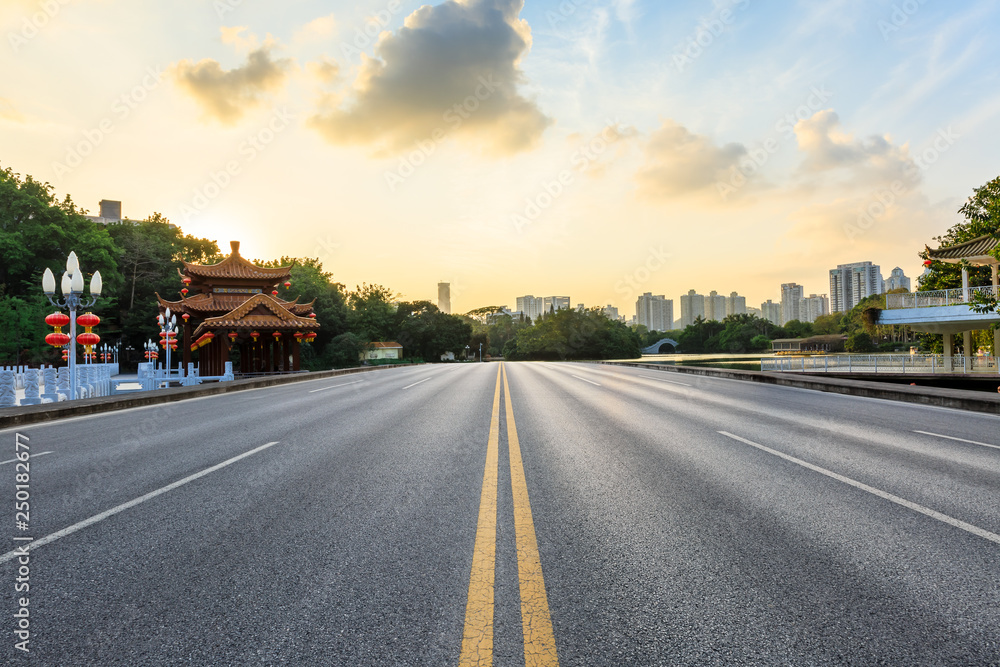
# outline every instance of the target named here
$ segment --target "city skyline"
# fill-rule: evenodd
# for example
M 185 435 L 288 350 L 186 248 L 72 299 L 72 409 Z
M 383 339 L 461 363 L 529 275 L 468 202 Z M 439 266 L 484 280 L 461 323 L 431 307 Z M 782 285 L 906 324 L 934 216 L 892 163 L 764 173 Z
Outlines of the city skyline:
M 121 200 L 126 217 L 142 218 L 159 211 L 189 234 L 219 241 L 241 240 L 247 257 L 316 257 L 346 286 L 377 282 L 412 300 L 435 300 L 434 283 L 449 281 L 454 312 L 505 302 L 511 294 L 572 292 L 579 301 L 631 310 L 642 293 L 673 294 L 737 284 L 752 304 L 777 297 L 774 286 L 791 281 L 823 293 L 829 266 L 866 259 L 919 276 L 919 250 L 961 218 L 956 211 L 974 189 L 993 177 L 1000 138 L 990 128 L 1000 110 L 993 63 L 1000 48 L 989 36 L 1000 26 L 1000 8 L 992 4 L 916 5 L 900 15 L 893 3 L 839 2 L 770 7 L 739 1 L 670 6 L 638 0 L 553 1 L 468 0 L 458 3 L 301 1 L 280 11 L 240 0 L 144 5 L 116 0 L 41 3 L 11 0 L 0 7 L 4 80 L 0 85 L 0 166 L 35 177 L 94 214 L 101 199 Z

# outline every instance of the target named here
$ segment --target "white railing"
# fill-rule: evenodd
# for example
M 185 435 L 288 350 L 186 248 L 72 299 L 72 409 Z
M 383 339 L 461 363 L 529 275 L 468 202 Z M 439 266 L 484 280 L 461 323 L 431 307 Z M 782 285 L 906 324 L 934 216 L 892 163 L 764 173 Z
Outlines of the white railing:
M 942 355 L 821 355 L 819 356 L 768 358 L 761 359 L 761 370 L 768 372 L 802 372 L 869 373 L 922 374 L 945 373 L 1000 373 L 997 357 L 975 356 L 953 356 L 947 359 Z
M 886 294 L 886 309 L 902 309 L 959 305 L 970 303 L 977 294 L 987 297 L 997 298 L 997 287 L 989 286 L 923 291 L 907 293 Z

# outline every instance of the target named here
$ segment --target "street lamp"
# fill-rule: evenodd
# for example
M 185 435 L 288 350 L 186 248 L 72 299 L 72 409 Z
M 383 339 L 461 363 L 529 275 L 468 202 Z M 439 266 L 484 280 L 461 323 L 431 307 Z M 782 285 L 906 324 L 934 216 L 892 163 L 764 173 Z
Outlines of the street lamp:
M 70 340 L 68 349 L 69 385 L 72 399 L 76 399 L 77 389 L 76 366 L 76 311 L 92 307 L 96 302 L 102 290 L 102 281 L 99 271 L 95 271 L 90 282 L 90 297 L 83 297 L 84 279 L 76 253 L 71 251 L 66 262 L 66 270 L 63 274 L 61 284 L 62 300 L 55 296 L 56 287 L 55 278 L 51 270 L 46 267 L 42 277 L 43 292 L 53 306 L 60 308 L 68 308 L 70 313 Z
M 480 343 L 479 346 L 479 350 L 480 364 L 482 361 L 482 343 Z
M 171 314 L 171 310 L 167 307 L 165 312 L 156 318 L 160 328 L 160 334 L 161 340 L 165 348 L 166 358 L 166 379 L 169 386 L 171 371 L 171 365 L 170 355 L 172 338 L 176 336 L 177 331 L 176 326 L 176 315 Z

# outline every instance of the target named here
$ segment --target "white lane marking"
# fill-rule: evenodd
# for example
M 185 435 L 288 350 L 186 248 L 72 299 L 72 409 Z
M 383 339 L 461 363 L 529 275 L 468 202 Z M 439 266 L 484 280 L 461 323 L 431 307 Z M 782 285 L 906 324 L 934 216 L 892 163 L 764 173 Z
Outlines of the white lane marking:
M 30 455 L 29 458 L 33 458 L 35 457 L 47 455 L 54 452 L 48 451 Z M 0 462 L 0 465 L 3 465 L 20 461 L 20 459 L 13 459 L 9 460 Z
M 965 439 L 946 435 L 939 434 L 923 431 L 915 430 L 914 433 L 922 434 L 955 441 L 987 447 L 996 449 L 1000 449 L 1000 446 Z
M 576 375 L 570 375 L 573 377 L 596 386 L 603 386 L 600 384 L 592 381 L 581 377 Z
M 402 388 L 405 390 L 418 385 L 428 381 L 432 379 L 433 378 L 425 378 L 425 379 L 412 384 Z
M 844 476 L 743 438 L 724 431 L 717 431 L 722 435 L 741 442 L 778 457 L 864 491 L 942 522 L 998 544 L 1000 544 L 1000 535 L 988 531 L 910 501 Z
M 642 376 L 638 376 L 638 377 L 674 384 L 691 387 L 692 385 L 685 383 L 655 377 L 649 376 Z
M 227 460 L 130 501 L 124 503 L 79 522 L 61 530 L 41 538 L 30 543 L 30 552 L 44 545 L 55 541 L 99 522 L 114 515 L 145 502 L 236 462 L 278 444 L 278 442 L 271 442 Z M 13 550 L 0 556 L 0 564 L 25 554 L 18 550 Z
M 335 388 L 350 385 L 365 382 L 362 380 L 356 380 L 356 381 L 338 384 L 314 390 L 310 390 L 308 393 L 314 393 L 324 391 Z

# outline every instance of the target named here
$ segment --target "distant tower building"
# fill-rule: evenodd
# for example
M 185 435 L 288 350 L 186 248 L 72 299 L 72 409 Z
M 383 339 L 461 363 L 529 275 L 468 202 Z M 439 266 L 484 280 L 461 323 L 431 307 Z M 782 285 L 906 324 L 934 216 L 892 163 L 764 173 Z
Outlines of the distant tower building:
M 911 282 L 909 278 L 905 276 L 904 272 L 900 267 L 896 267 L 892 271 L 890 276 L 885 285 L 887 291 L 895 289 L 905 289 L 910 292 L 911 286 Z
M 571 306 L 571 300 L 569 296 L 552 296 L 548 297 L 543 297 L 543 312 L 547 314 L 548 313 L 565 309 L 568 310 Z
M 863 299 L 883 292 L 883 282 L 879 266 L 868 261 L 849 264 L 840 265 L 835 269 L 830 270 L 830 304 L 831 312 L 842 312 L 850 310 Z
M 447 314 L 451 314 L 450 288 L 450 284 L 445 282 L 438 282 L 438 307 L 440 311 Z
M 613 321 L 618 321 L 621 319 L 618 308 L 608 304 L 603 309 L 604 316 Z
M 818 317 L 830 314 L 829 298 L 825 295 L 819 295 L 813 294 L 801 300 L 800 311 L 801 321 L 806 322 L 814 322 Z
M 532 320 L 536 321 L 543 311 L 543 298 L 530 295 L 526 295 L 521 297 L 516 297 L 516 310 Z
M 699 317 L 705 318 L 705 299 L 704 295 L 699 295 L 692 289 L 687 294 L 680 297 L 681 305 L 681 321 L 680 328 L 685 328 L 693 323 Z
M 726 313 L 726 298 L 713 290 L 708 297 L 705 298 L 705 319 L 710 320 L 721 321 L 725 319 Z
M 636 304 L 636 319 L 638 323 L 647 327 L 651 331 L 667 331 L 673 328 L 673 301 L 666 299 L 664 295 L 653 295 L 648 291 L 638 298 Z
M 726 316 L 747 313 L 746 298 L 739 295 L 734 290 L 726 300 Z
M 762 317 L 776 325 L 781 325 L 782 321 L 782 308 L 780 303 L 774 303 L 770 300 L 769 300 L 761 304 L 761 309 Z
M 782 313 L 781 326 L 792 320 L 798 320 L 802 321 L 801 302 L 804 296 L 804 288 L 796 283 L 781 284 L 781 303 Z

